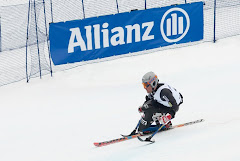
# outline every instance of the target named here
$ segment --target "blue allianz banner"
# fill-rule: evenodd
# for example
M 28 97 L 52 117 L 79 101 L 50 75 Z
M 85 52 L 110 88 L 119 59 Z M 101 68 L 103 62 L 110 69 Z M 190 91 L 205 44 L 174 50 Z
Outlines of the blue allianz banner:
M 118 55 L 166 46 L 176 44 L 198 41 L 203 39 L 203 2 L 198 2 L 194 3 L 166 7 L 135 11 L 113 15 L 110 15 L 65 22 L 53 23 L 50 24 L 50 49 L 52 60 L 55 65 L 85 61 L 108 57 Z

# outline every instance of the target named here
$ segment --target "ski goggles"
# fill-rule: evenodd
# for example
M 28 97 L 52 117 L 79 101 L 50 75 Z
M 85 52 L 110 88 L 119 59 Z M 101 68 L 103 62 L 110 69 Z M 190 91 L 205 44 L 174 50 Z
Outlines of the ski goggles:
M 142 83 L 144 87 L 144 88 L 148 88 L 152 82 L 156 80 L 157 76 L 156 75 L 148 82 L 144 82 Z
M 150 84 L 147 82 L 143 83 L 142 83 L 144 87 L 144 88 L 148 88 Z

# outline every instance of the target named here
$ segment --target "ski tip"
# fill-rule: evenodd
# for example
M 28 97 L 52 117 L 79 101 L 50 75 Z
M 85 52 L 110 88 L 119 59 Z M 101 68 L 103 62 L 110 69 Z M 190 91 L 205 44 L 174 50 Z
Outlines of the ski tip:
M 155 140 L 150 140 L 146 142 L 155 143 Z
M 206 120 L 204 119 L 200 119 L 195 122 L 204 122 Z
M 137 136 L 138 140 L 142 142 L 146 142 L 155 143 L 155 140 L 147 139 L 143 140 L 141 137 Z
M 102 145 L 99 143 L 93 143 L 96 147 L 100 147 Z

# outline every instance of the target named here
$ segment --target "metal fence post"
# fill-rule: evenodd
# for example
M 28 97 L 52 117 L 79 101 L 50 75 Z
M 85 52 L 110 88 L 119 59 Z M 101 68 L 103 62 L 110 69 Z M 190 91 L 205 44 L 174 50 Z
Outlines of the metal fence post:
M 53 23 L 53 11 L 52 0 L 50 1 L 51 9 L 51 17 Z
M 29 29 L 29 22 L 30 16 L 31 4 L 31 0 L 29 0 L 28 15 L 27 26 L 27 30 L 26 45 L 26 74 L 27 82 L 29 82 L 28 71 L 28 58 L 27 60 L 28 54 L 28 43 Z
M 116 0 L 117 10 L 118 14 L 119 12 L 119 10 L 118 1 Z
M 218 0 L 214 0 L 214 38 L 213 42 L 215 43 L 216 41 L 216 1 Z
M 49 35 L 47 30 L 47 26 L 46 13 L 45 1 L 43 0 L 44 15 L 45 22 L 45 26 L 47 41 L 48 51 L 49 55 L 49 59 L 50 71 L 52 77 L 52 69 L 51 58 L 50 49 L 49 40 L 49 36 L 47 35 Z
M 41 72 L 41 68 L 40 53 L 39 44 L 38 37 L 38 33 L 37 18 L 36 8 L 36 4 L 35 0 L 34 1 L 34 9 L 35 19 L 35 23 L 36 27 L 35 25 L 36 31 L 36 36 L 37 44 L 38 54 L 39 64 L 39 68 L 40 80 L 42 75 Z
M 145 11 L 147 8 L 147 0 L 145 0 Z
M 84 1 L 82 0 L 82 4 L 83 14 L 84 20 L 85 18 L 85 12 L 84 5 Z

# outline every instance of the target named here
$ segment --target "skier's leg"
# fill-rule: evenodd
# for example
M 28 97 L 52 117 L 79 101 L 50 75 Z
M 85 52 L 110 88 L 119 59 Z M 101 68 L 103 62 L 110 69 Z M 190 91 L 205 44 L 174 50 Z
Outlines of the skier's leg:
M 151 125 L 151 126 L 147 128 L 142 130 L 143 134 L 146 134 L 156 132 L 154 131 L 158 130 L 159 126 L 157 125 Z
M 139 133 L 143 133 L 143 131 L 147 131 L 144 129 L 148 129 L 152 123 L 153 122 L 152 119 L 151 114 L 147 112 L 146 111 L 144 115 L 140 120 L 140 122 L 138 130 Z
M 154 114 L 155 113 L 157 112 L 157 108 L 153 107 L 150 108 L 145 111 L 143 116 L 140 120 L 140 122 L 138 130 L 139 132 L 152 131 L 154 131 L 159 128 L 157 128 L 158 126 L 156 125 L 151 127 L 151 124 L 155 121 L 152 118 Z

